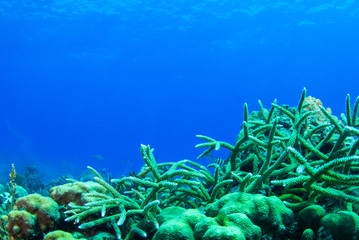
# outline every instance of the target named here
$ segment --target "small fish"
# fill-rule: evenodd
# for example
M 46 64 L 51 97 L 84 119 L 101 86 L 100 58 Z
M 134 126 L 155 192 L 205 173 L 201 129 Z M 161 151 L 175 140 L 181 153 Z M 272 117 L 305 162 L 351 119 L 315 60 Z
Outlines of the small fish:
M 221 167 L 225 166 L 224 165 L 227 161 L 227 159 L 226 159 L 217 158 L 213 160 L 213 163 L 217 164 Z
M 98 160 L 104 160 L 105 158 L 100 154 L 96 154 L 98 155 L 93 155 L 92 158 Z
M 214 157 L 211 153 L 209 155 L 208 153 L 208 157 L 207 155 L 209 161 L 213 164 L 217 164 L 221 169 L 229 160 L 228 158 L 226 159 L 218 158 Z

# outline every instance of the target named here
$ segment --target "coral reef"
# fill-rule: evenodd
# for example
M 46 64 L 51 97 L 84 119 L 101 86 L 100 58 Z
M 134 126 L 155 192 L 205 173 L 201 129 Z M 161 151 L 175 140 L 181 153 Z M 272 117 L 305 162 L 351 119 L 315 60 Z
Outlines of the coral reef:
M 76 182 L 72 183 L 69 183 L 57 186 L 50 189 L 50 197 L 58 203 L 58 204 L 66 206 L 71 203 L 76 204 L 82 206 L 87 203 L 92 201 L 91 197 L 88 197 L 87 193 L 96 193 L 106 195 L 111 194 L 108 190 L 99 184 L 94 182 Z
M 326 215 L 326 211 L 325 210 L 322 206 L 318 205 L 312 205 L 300 210 L 297 217 L 299 228 L 302 230 L 310 229 L 315 232 L 319 230 L 320 220 Z
M 262 235 L 260 227 L 253 224 L 249 218 L 245 214 L 239 213 L 231 213 L 227 215 L 221 214 L 217 215 L 215 218 L 207 217 L 196 225 L 194 234 L 195 238 L 199 240 L 212 239 L 228 239 L 226 240 L 236 239 L 259 240 Z
M 77 240 L 75 239 L 81 240 L 85 240 L 85 238 L 74 238 L 72 234 L 59 230 L 55 230 L 57 231 L 50 232 L 44 236 L 44 240 Z
M 156 233 L 153 238 L 154 240 L 187 239 L 189 240 L 194 239 L 194 229 L 197 224 L 206 217 L 205 215 L 200 213 L 197 209 L 186 209 L 179 207 L 169 207 L 164 209 L 157 217 L 158 221 L 161 226 Z
M 8 221 L 6 228 L 8 234 L 16 239 L 31 239 L 39 236 L 44 233 L 46 233 L 53 229 L 54 229 L 56 223 L 60 218 L 59 205 L 55 201 L 48 197 L 44 197 L 38 194 L 31 194 L 24 197 L 19 198 L 16 202 L 14 209 L 9 212 L 9 216 Z
M 196 136 L 203 141 L 195 147 L 206 148 L 198 159 L 222 148 L 228 151 L 228 157 L 219 164 L 215 162 L 207 166 L 191 160 L 157 163 L 150 146 L 141 145 L 141 153 L 145 164 L 139 173 L 117 179 L 106 177 L 89 166 L 89 170 L 94 176 L 93 181 L 82 182 L 73 180 L 69 183 L 52 187 L 49 193 L 52 199 L 33 194 L 17 199 L 14 210 L 8 209 L 3 211 L 2 224 L 2 239 L 7 239 L 7 235 L 14 239 L 99 239 L 106 234 L 102 239 L 195 239 L 254 239 L 357 239 L 359 232 L 359 186 L 359 128 L 359 96 L 352 107 L 349 94 L 346 99 L 346 113 L 341 115 L 339 119 L 332 115 L 330 108 L 324 108 L 320 100 L 307 96 L 304 88 L 297 107 L 278 105 L 276 100 L 267 111 L 259 100 L 259 111 L 249 112 L 247 104 L 244 105 L 244 120 L 239 134 L 233 144 L 202 135 Z M 7 204 L 15 193 L 9 189 L 2 193 L 7 199 Z
M 8 215 L 8 222 L 6 226 L 7 233 L 12 237 L 16 239 L 33 239 L 37 235 L 38 229 L 37 225 L 36 216 L 24 210 L 12 210 Z
M 347 211 L 340 211 L 338 212 L 329 214 L 323 217 L 320 222 L 319 239 L 326 239 L 330 238 L 334 239 L 339 240 L 353 239 L 354 240 L 359 238 L 359 216 L 353 212 Z
M 23 174 L 16 174 L 14 181 L 17 185 L 19 185 L 26 189 L 27 192 L 32 193 L 36 193 L 40 192 L 45 188 L 45 184 L 43 183 L 40 175 L 36 166 L 27 166 Z
M 292 210 L 288 209 L 280 199 L 274 196 L 267 197 L 260 194 L 251 194 L 240 192 L 237 192 L 228 194 L 217 201 L 208 205 L 205 210 L 205 214 L 210 217 L 227 216 L 234 214 L 243 214 L 248 217 L 250 222 L 257 226 L 259 226 L 263 233 L 267 235 L 271 235 L 278 237 L 288 235 L 293 231 L 294 214 Z

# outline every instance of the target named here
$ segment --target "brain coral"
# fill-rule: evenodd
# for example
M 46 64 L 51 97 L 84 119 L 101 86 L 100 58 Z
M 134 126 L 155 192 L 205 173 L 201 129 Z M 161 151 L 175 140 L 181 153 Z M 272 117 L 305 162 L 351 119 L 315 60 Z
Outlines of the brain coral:
M 169 207 L 164 209 L 158 217 L 158 221 L 161 225 L 156 233 L 153 238 L 153 240 L 193 240 L 195 239 L 193 235 L 193 230 L 196 224 L 200 221 L 206 217 L 197 210 L 193 209 L 188 210 L 180 207 Z
M 197 224 L 196 223 L 194 234 L 196 240 L 213 240 L 217 239 L 230 240 L 259 240 L 261 237 L 261 230 L 258 226 L 254 225 L 251 221 L 245 214 L 239 213 L 233 213 L 228 215 L 219 215 L 215 218 L 207 217 Z
M 286 207 L 282 201 L 278 198 L 273 196 L 269 197 L 259 194 L 252 194 L 240 192 L 234 192 L 226 195 L 220 199 L 206 207 L 206 215 L 210 217 L 215 217 L 219 215 L 227 215 L 235 213 L 241 213 L 246 215 L 250 219 L 252 223 L 260 227 L 265 234 L 273 234 L 277 236 L 290 234 L 293 230 L 293 226 L 294 216 L 293 211 Z

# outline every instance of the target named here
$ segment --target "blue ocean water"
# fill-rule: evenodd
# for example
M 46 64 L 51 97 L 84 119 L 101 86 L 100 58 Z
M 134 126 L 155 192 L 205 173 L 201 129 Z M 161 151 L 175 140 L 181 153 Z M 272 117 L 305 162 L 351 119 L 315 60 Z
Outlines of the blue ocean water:
M 345 111 L 345 97 L 349 92 L 353 101 L 359 94 L 359 4 L 357 0 L 301 1 L 245 1 L 223 0 L 184 1 L 98 0 L 51 0 L 47 1 L 1 0 L 0 5 L 0 175 L 8 175 L 13 162 L 19 173 L 32 164 L 37 166 L 45 178 L 52 178 L 67 173 L 77 175 L 89 165 L 99 170 L 105 168 L 116 177 L 131 171 L 138 171 L 143 163 L 140 152 L 140 144 L 150 144 L 155 150 L 155 156 L 159 162 L 195 158 L 202 151 L 193 147 L 200 142 L 194 135 L 202 134 L 233 143 L 239 131 L 242 120 L 243 104 L 247 101 L 250 111 L 258 110 L 258 98 L 268 109 L 275 98 L 279 104 L 296 105 L 303 87 L 307 88 L 308 94 L 322 100 L 325 107 L 330 107 L 336 116 Z

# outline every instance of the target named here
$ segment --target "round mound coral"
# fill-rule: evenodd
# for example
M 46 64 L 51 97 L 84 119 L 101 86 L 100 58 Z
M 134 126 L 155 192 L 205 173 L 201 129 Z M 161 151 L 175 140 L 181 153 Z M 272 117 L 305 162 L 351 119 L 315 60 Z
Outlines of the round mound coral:
M 40 230 L 45 233 L 54 228 L 55 223 L 60 219 L 59 206 L 55 201 L 48 197 L 44 197 L 38 194 L 31 194 L 20 198 L 16 201 L 15 208 L 19 210 L 25 210 L 36 217 Z
M 12 210 L 8 215 L 8 221 L 9 221 L 6 226 L 7 233 L 12 237 L 16 239 L 28 239 L 32 238 L 37 235 L 38 231 L 38 228 L 36 216 L 35 216 L 28 212 L 24 210 Z
M 252 194 L 240 192 L 237 192 L 228 194 L 206 207 L 206 215 L 210 217 L 215 217 L 219 215 L 229 215 L 235 213 L 241 213 L 245 215 L 250 219 L 252 223 L 260 227 L 264 234 L 270 234 L 274 236 L 281 236 L 291 234 L 293 229 L 294 217 L 293 211 L 286 207 L 282 201 L 278 198 L 273 196 L 269 197 L 259 194 Z
M 188 210 L 180 207 L 169 207 L 164 209 L 158 217 L 158 221 L 161 225 L 156 233 L 153 238 L 153 240 L 179 240 L 184 239 L 189 240 L 193 240 L 195 239 L 193 235 L 193 230 L 196 224 L 206 217 L 197 210 L 193 209 Z
M 59 230 L 55 230 L 57 231 L 50 232 L 44 236 L 44 240 L 85 240 L 84 238 L 78 239 L 73 237 L 73 235 L 67 232 L 66 232 Z

